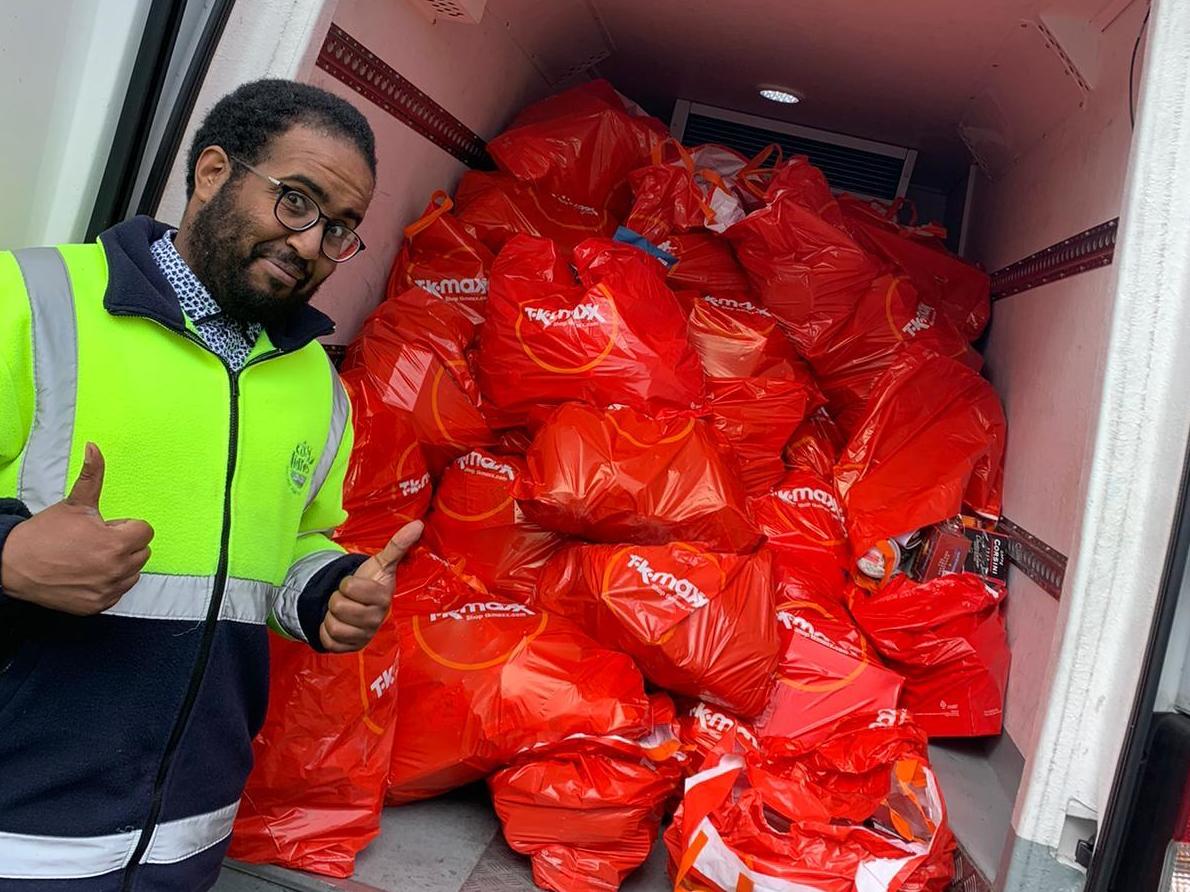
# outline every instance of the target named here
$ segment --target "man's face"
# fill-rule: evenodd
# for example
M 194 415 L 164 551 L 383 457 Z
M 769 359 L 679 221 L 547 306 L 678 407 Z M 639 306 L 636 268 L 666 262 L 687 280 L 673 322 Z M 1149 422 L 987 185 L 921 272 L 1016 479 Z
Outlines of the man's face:
M 297 189 L 318 204 L 327 219 L 357 228 L 371 199 L 374 181 L 362 153 L 349 141 L 300 124 L 274 138 L 267 154 L 252 165 L 258 171 L 283 183 L 281 189 L 212 148 L 199 158 L 195 197 L 197 208 L 179 236 L 179 249 L 226 314 L 239 322 L 280 323 L 306 304 L 337 265 L 319 250 L 326 219 L 302 232 L 293 232 L 279 222 L 274 210 L 282 190 Z M 214 179 L 204 180 L 204 162 L 214 170 Z

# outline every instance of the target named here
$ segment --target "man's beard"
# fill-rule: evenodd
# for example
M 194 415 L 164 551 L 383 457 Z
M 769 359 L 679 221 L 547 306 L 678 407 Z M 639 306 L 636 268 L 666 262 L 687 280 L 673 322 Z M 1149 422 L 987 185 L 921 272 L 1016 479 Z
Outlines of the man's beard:
M 227 317 L 242 325 L 257 323 L 267 326 L 283 324 L 312 298 L 318 286 L 310 282 L 309 274 L 284 296 L 254 287 L 249 279 L 250 265 L 261 257 L 275 257 L 291 268 L 308 269 L 310 265 L 283 242 L 256 244 L 245 258 L 240 247 L 249 238 L 252 228 L 249 219 L 236 207 L 234 181 L 226 183 L 212 199 L 195 214 L 189 233 L 189 241 L 193 256 L 190 260 L 194 272 Z

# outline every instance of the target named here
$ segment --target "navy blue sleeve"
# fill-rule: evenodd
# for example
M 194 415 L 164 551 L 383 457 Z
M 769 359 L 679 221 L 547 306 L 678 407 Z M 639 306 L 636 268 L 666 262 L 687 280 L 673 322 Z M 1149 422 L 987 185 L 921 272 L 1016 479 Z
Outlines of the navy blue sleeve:
M 0 555 L 2 555 L 5 543 L 9 534 L 16 525 L 28 519 L 32 516 L 27 506 L 18 499 L 0 499 Z M 0 586 L 0 605 L 4 605 L 9 599 Z
M 319 631 L 327 611 L 330 598 L 344 578 L 352 574 L 367 560 L 367 556 L 356 554 L 345 554 L 330 563 L 315 574 L 300 594 L 297 606 L 298 618 L 309 645 L 318 652 L 327 652 L 321 643 Z

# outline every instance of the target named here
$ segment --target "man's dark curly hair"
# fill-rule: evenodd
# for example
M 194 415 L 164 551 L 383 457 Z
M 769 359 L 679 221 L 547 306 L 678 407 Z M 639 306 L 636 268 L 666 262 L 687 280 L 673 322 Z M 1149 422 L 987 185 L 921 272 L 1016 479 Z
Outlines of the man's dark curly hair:
M 357 146 L 375 178 L 376 168 L 375 142 L 372 129 L 363 114 L 350 103 L 318 87 L 288 80 L 265 79 L 244 84 L 217 102 L 207 115 L 194 137 L 188 156 L 187 197 L 192 196 L 195 186 L 195 166 L 199 155 L 208 147 L 215 145 L 253 165 L 267 156 L 272 140 L 296 125 L 306 125 L 347 140 Z

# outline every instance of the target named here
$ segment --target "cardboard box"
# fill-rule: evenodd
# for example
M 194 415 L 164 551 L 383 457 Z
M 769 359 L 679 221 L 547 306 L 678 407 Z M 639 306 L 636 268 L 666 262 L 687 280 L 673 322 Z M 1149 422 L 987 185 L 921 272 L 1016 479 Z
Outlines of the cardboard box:
M 965 525 L 957 521 L 937 525 L 927 530 L 906 570 L 912 579 L 923 582 L 948 574 L 967 572 L 977 574 L 991 582 L 1002 586 L 1006 584 L 1008 568 L 1008 536 Z

